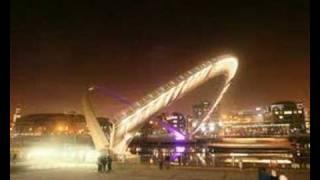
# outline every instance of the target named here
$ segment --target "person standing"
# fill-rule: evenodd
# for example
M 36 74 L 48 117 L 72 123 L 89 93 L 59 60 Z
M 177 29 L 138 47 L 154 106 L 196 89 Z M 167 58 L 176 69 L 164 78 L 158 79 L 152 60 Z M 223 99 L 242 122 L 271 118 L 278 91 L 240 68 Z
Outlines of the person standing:
M 108 171 L 111 171 L 112 169 L 112 159 L 110 155 L 108 155 L 107 160 L 108 167 Z
M 199 156 L 198 158 L 197 154 L 193 154 L 193 157 L 195 158 L 193 158 L 195 162 L 195 165 L 198 166 L 199 166 Z
M 170 157 L 168 154 L 165 158 L 165 161 L 166 169 L 169 169 L 170 167 Z
M 187 155 L 185 154 L 183 154 L 182 158 L 182 162 L 183 166 L 186 166 L 187 159 Z
M 158 158 L 159 164 L 159 169 L 162 170 L 163 168 L 163 162 L 164 164 L 163 160 L 164 162 L 162 153 L 160 153 Z
M 241 158 L 239 161 L 239 169 L 242 170 L 243 168 L 243 163 Z
M 101 161 L 102 168 L 102 172 L 105 172 L 106 170 L 107 159 L 106 155 L 103 155 Z
M 100 155 L 97 160 L 98 170 L 98 172 L 102 172 L 102 167 L 103 167 L 102 163 L 103 159 L 102 161 L 103 157 L 104 156 Z
M 17 153 L 15 152 L 14 151 L 12 159 L 13 163 L 16 163 L 17 157 Z

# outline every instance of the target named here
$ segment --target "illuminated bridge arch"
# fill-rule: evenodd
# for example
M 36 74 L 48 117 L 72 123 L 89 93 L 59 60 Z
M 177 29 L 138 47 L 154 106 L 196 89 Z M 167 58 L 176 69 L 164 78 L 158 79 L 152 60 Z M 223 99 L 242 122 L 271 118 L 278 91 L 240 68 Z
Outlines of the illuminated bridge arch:
M 148 118 L 158 111 L 184 96 L 184 95 L 193 90 L 212 78 L 222 75 L 226 77 L 223 87 L 217 98 L 208 113 L 202 121 L 203 122 L 207 121 L 214 109 L 221 99 L 228 88 L 237 70 L 238 62 L 236 58 L 229 55 L 225 55 L 212 59 L 201 64 L 174 79 L 142 98 L 142 99 L 118 114 L 114 116 L 114 123 L 113 130 L 110 136 L 110 141 L 105 137 L 101 137 L 103 133 L 101 129 L 97 128 L 97 121 L 95 124 L 96 119 L 87 94 L 83 100 L 84 112 L 90 133 L 94 141 L 95 145 L 98 149 L 102 149 L 108 146 L 113 153 L 121 154 L 125 153 L 128 145 L 135 135 L 140 129 Z M 199 126 L 194 129 L 193 134 L 199 130 Z

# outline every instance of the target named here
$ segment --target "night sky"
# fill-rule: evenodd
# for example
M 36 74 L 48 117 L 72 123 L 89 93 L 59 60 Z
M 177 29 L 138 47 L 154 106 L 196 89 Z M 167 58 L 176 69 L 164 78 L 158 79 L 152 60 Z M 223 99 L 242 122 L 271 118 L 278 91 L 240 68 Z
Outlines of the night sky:
M 216 3 L 189 1 L 145 1 L 134 1 L 120 4 L 100 3 L 92 1 L 87 3 L 58 1 L 26 1 L 12 0 L 11 5 L 11 111 L 20 103 L 23 108 L 23 114 L 48 112 L 81 111 L 81 96 L 89 85 L 98 85 L 124 97 L 133 102 L 157 87 L 205 60 L 226 53 L 232 53 L 239 58 L 239 68 L 233 83 L 222 100 L 220 108 L 226 111 L 254 107 L 258 105 L 266 105 L 276 101 L 285 100 L 303 101 L 308 107 L 310 102 L 309 87 L 309 3 L 305 0 L 259 1 L 255 2 L 235 1 L 225 1 Z M 189 112 L 192 104 L 213 96 L 220 82 L 218 78 L 208 83 L 171 106 L 166 110 Z M 109 116 L 125 106 L 109 97 L 97 92 L 92 96 L 100 115 Z

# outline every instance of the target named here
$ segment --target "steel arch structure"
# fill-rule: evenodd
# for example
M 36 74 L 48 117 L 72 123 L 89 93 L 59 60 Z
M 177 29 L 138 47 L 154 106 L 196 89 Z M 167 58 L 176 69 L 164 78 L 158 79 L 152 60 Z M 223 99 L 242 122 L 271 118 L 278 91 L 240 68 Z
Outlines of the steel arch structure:
M 202 122 L 206 122 L 230 85 L 231 81 L 235 75 L 238 67 L 238 61 L 236 57 L 229 55 L 223 55 L 205 62 L 199 65 L 165 84 L 141 99 L 125 110 L 114 116 L 114 122 L 111 134 L 108 136 L 103 135 L 102 129 L 97 127 L 99 126 L 92 107 L 90 103 L 88 91 L 83 98 L 83 108 L 88 127 L 95 145 L 97 149 L 107 149 L 116 154 L 124 154 L 130 142 L 148 118 L 158 111 L 184 96 L 186 94 L 199 86 L 209 80 L 220 75 L 225 75 L 225 80 L 224 85 L 215 102 Z M 199 130 L 199 126 L 194 129 L 193 134 Z

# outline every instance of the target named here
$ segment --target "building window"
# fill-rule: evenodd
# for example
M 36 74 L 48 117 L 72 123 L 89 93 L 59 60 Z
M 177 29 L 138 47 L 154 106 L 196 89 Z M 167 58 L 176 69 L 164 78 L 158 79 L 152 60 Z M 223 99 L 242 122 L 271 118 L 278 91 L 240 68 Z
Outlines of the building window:
M 283 119 L 283 116 L 281 115 L 280 114 L 279 119 Z

